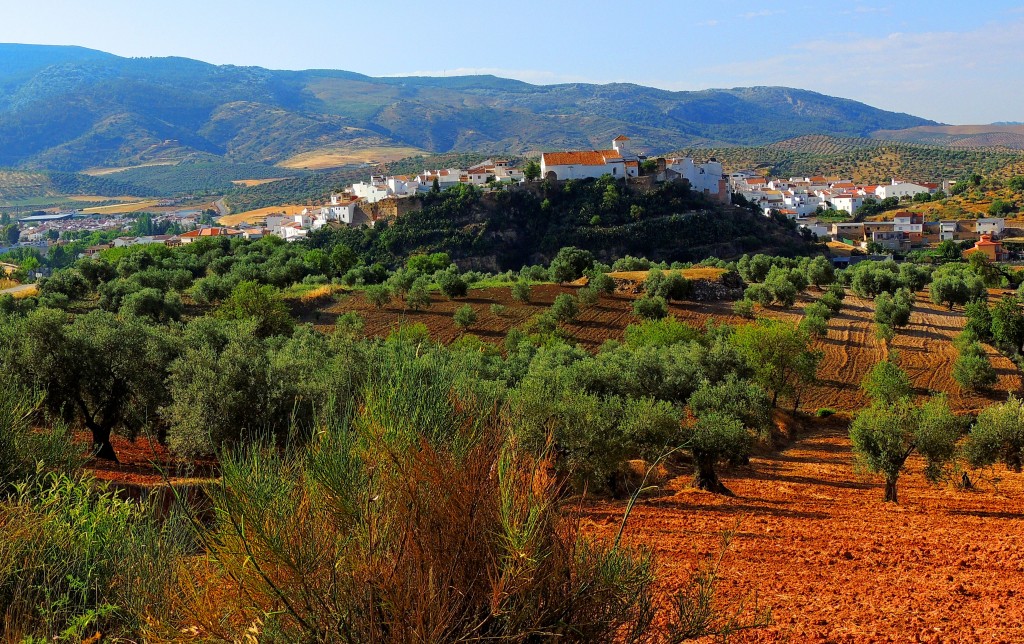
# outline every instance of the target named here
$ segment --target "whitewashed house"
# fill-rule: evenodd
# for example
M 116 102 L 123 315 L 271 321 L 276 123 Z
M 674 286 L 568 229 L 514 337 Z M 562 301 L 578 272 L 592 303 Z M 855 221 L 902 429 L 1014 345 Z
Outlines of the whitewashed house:
M 979 235 L 992 235 L 994 238 L 999 236 L 1005 231 L 1005 219 L 1001 218 L 979 218 L 976 222 L 976 233 Z
M 898 182 L 894 179 L 890 185 L 881 185 L 877 187 L 875 193 L 880 199 L 884 199 L 894 197 L 901 199 L 906 197 L 911 198 L 915 195 L 925 193 L 930 193 L 931 191 L 928 187 L 914 183 Z
M 847 212 L 852 215 L 864 204 L 864 197 L 852 194 L 840 194 L 832 196 L 831 201 L 834 209 Z

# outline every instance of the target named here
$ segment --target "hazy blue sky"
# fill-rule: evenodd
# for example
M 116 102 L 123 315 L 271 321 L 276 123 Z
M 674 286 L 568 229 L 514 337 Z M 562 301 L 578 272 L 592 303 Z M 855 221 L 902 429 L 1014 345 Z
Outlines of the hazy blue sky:
M 490 73 L 537 83 L 627 81 L 674 90 L 775 84 L 809 89 L 950 123 L 1024 122 L 1024 4 L 1021 0 L 848 2 L 697 3 L 689 1 L 648 2 L 638 6 L 628 0 L 514 0 L 510 2 L 357 2 L 345 0 L 176 0 L 168 3 L 151 0 L 5 0 L 0 20 L 0 42 L 76 44 L 127 56 L 184 56 L 212 62 L 286 69 L 323 68 L 344 69 L 372 75 Z

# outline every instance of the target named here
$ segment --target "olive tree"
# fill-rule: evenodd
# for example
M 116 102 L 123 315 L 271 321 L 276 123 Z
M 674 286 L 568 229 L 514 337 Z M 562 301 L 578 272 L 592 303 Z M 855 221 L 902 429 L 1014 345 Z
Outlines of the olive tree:
M 851 426 L 850 436 L 857 459 L 868 471 L 883 475 L 885 479 L 884 501 L 898 503 L 897 482 L 908 458 L 916 451 L 926 460 L 925 475 L 931 481 L 937 480 L 942 476 L 943 466 L 953 458 L 960 433 L 960 423 L 950 409 L 945 397 L 934 397 L 922 407 L 915 406 L 909 398 L 903 398 L 891 404 L 876 402 L 857 414 Z
M 173 353 L 173 346 L 165 334 L 134 317 L 121 318 L 105 311 L 94 311 L 69 319 L 63 312 L 39 308 L 26 318 L 15 349 L 16 368 L 27 382 L 45 393 L 45 403 L 52 412 L 73 423 L 80 424 L 90 431 L 96 457 L 116 462 L 117 458 L 110 436 L 116 431 L 133 438 L 157 420 L 157 411 L 166 400 L 165 376 Z
M 1024 399 L 1011 395 L 1007 402 L 989 407 L 981 412 L 964 445 L 964 455 L 969 463 L 975 467 L 990 466 L 1000 461 L 1010 469 L 1019 473 L 1024 465 Z

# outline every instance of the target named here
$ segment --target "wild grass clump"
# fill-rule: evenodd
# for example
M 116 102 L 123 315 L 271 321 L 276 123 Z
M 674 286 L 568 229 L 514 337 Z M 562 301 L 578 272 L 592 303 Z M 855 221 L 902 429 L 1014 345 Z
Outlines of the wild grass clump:
M 214 636 L 237 640 L 248 634 L 270 641 L 408 642 L 485 640 L 521 642 L 560 639 L 567 641 L 606 641 L 645 633 L 651 621 L 652 562 L 647 552 L 624 549 L 582 536 L 578 516 L 559 508 L 560 493 L 544 459 L 528 456 L 514 444 L 495 396 L 477 389 L 441 359 L 408 355 L 397 345 L 391 360 L 381 361 L 351 411 L 320 417 L 315 441 L 299 454 L 250 447 L 224 457 L 222 483 L 213 491 L 214 527 L 202 534 L 210 561 L 181 586 L 190 592 L 188 621 Z M 204 589 L 233 588 L 227 598 Z
M 178 554 L 188 545 L 186 526 L 176 518 L 158 524 L 146 504 L 120 498 L 111 490 L 91 480 L 53 473 L 16 486 L 16 492 L 0 505 L 0 640 L 13 641 L 31 636 L 41 640 L 80 641 L 99 632 L 108 637 L 134 637 L 145 632 L 149 622 L 166 617 Z

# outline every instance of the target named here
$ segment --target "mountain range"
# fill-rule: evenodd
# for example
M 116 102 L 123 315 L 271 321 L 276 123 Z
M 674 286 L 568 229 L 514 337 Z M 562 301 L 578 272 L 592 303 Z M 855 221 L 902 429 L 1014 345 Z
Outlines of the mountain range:
M 618 133 L 632 137 L 635 148 L 654 153 L 685 148 L 767 144 L 808 134 L 869 138 L 875 132 L 939 125 L 915 116 L 885 111 L 851 100 L 786 87 L 758 87 L 676 92 L 623 83 L 599 85 L 577 83 L 540 86 L 492 76 L 375 78 L 352 72 L 327 70 L 277 71 L 256 67 L 220 66 L 184 58 L 127 58 L 80 47 L 0 44 L 0 167 L 69 171 L 189 161 L 281 164 L 295 169 L 319 155 L 341 160 L 352 150 L 382 150 L 394 156 L 469 151 L 493 154 L 519 154 L 543 150 L 603 147 Z

